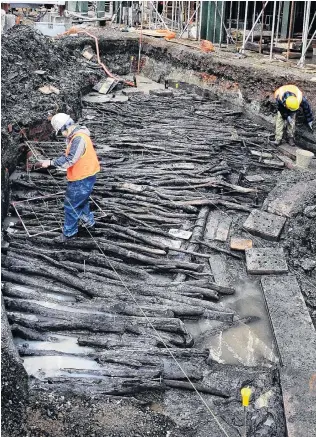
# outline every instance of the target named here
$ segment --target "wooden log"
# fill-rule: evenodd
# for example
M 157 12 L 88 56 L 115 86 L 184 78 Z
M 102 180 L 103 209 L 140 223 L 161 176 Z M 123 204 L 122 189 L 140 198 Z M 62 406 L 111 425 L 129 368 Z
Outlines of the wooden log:
M 180 381 L 170 380 L 164 379 L 163 382 L 166 387 L 175 388 L 193 391 L 196 390 L 199 392 L 208 394 L 224 398 L 229 398 L 229 394 L 227 392 L 218 390 L 218 389 L 203 385 L 204 384 L 197 383 L 193 383 L 194 387 L 189 382 L 185 381 Z

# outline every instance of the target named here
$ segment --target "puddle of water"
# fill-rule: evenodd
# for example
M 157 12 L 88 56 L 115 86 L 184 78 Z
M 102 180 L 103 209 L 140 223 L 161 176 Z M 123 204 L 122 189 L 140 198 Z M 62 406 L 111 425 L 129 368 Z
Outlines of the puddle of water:
M 60 373 L 60 369 L 68 368 L 82 370 L 96 370 L 102 368 L 99 364 L 91 359 L 78 357 L 60 356 L 55 356 L 28 357 L 24 358 L 24 366 L 28 374 L 38 377 L 51 377 L 56 376 Z
M 249 317 L 253 317 L 255 320 L 247 324 L 240 322 L 235 323 L 232 327 L 226 330 L 222 330 L 217 334 L 208 337 L 207 332 L 221 326 L 220 322 L 209 320 L 203 320 L 196 323 L 185 323 L 189 331 L 202 347 L 210 349 L 210 358 L 222 363 L 231 364 L 242 364 L 248 366 L 252 366 L 268 362 L 277 362 L 278 360 L 276 347 L 272 331 L 263 296 L 258 281 L 247 280 L 240 280 L 235 282 L 236 294 L 229 296 L 225 296 L 222 300 L 223 304 L 236 311 L 240 318 Z
M 28 344 L 28 349 L 33 350 L 52 350 L 60 352 L 71 353 L 91 353 L 95 351 L 92 347 L 79 346 L 77 342 L 77 337 L 73 337 L 60 335 L 54 335 L 54 339 L 57 341 L 33 341 L 25 340 L 21 338 L 17 337 L 14 338 L 14 343 L 17 345 L 23 345 Z

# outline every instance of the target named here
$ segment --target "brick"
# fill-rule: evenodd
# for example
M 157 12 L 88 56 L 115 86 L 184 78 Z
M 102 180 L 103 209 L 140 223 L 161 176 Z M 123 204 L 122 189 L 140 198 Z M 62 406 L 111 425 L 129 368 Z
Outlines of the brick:
M 273 248 L 253 248 L 245 250 L 246 256 L 246 264 L 248 273 L 253 274 L 279 274 L 288 272 L 288 268 L 283 249 Z
M 230 248 L 234 250 L 237 250 L 244 251 L 247 249 L 248 249 L 252 248 L 252 244 L 253 244 L 251 239 L 235 238 L 231 238 L 230 243 Z
M 261 237 L 271 241 L 276 241 L 278 240 L 284 225 L 287 219 L 261 210 L 253 210 L 248 217 L 244 223 L 243 228 L 253 234 Z

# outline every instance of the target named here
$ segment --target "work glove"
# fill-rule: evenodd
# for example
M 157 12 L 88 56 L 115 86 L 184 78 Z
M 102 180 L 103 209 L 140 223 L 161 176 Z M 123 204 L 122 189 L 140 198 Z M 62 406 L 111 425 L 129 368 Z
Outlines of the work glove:
M 52 165 L 52 161 L 50 160 L 43 160 L 45 161 L 41 161 L 41 167 L 43 168 L 47 168 L 51 166 Z
M 293 125 L 294 123 L 294 121 L 291 116 L 288 116 L 287 119 L 288 124 Z
M 311 131 L 313 132 L 313 122 L 309 122 L 308 125 Z

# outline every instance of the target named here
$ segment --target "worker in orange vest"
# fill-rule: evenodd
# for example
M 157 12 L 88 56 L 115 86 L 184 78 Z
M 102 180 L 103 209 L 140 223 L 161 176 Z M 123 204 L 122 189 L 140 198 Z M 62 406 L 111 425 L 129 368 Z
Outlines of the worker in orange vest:
M 67 148 L 65 154 L 52 160 L 45 160 L 41 162 L 43 169 L 51 166 L 66 169 L 68 182 L 65 196 L 64 209 L 65 216 L 64 223 L 63 232 L 60 236 L 56 238 L 56 242 L 64 243 L 78 235 L 78 225 L 79 219 L 83 224 L 83 228 L 88 229 L 90 232 L 95 226 L 94 214 L 90 211 L 89 198 L 96 181 L 96 175 L 100 170 L 100 165 L 87 128 L 76 125 L 69 115 L 62 113 L 58 113 L 52 117 L 51 123 L 56 133 L 61 132 L 66 139 Z
M 278 112 L 277 111 L 275 130 L 275 140 L 271 143 L 276 146 L 280 145 L 282 141 L 284 128 L 286 127 L 289 143 L 291 146 L 295 146 L 294 137 L 296 113 L 300 107 L 302 108 L 306 121 L 310 129 L 313 131 L 313 114 L 308 101 L 303 95 L 300 89 L 294 85 L 285 85 L 275 90 L 274 96 L 276 100 Z

